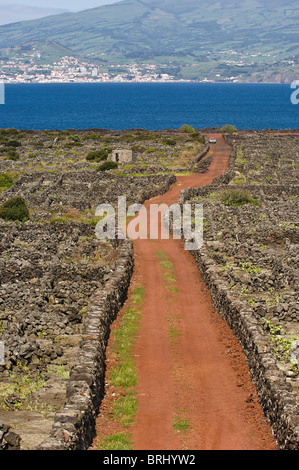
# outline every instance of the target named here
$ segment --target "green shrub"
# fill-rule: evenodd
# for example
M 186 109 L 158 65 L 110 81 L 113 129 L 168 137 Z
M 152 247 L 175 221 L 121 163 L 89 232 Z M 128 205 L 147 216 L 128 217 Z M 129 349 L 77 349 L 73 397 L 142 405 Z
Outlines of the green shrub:
M 232 133 L 237 132 L 237 128 L 233 125 L 229 124 L 224 125 L 221 129 L 221 132 L 226 133 Z
M 116 162 L 110 161 L 106 161 L 97 168 L 97 171 L 105 171 L 113 169 L 115 169 L 119 166 L 118 165 Z
M 192 134 L 192 139 L 196 142 L 200 144 L 205 144 L 205 138 L 204 136 L 199 134 L 200 133 L 196 133 Z
M 15 161 L 19 160 L 20 157 L 19 156 L 15 151 L 11 150 L 10 149 L 7 153 L 7 157 L 6 155 L 5 160 L 11 160 Z
M 79 136 L 77 135 L 73 135 L 72 137 L 71 135 L 71 140 L 73 140 L 73 142 L 79 143 L 81 140 Z
M 86 158 L 86 160 L 91 161 L 99 162 L 107 159 L 109 155 L 109 150 L 107 149 L 102 149 L 98 150 L 89 152 Z
M 21 142 L 16 140 L 10 140 L 5 144 L 9 147 L 14 147 L 14 148 L 22 146 Z
M 172 139 L 168 138 L 170 139 L 165 139 L 165 141 L 163 143 L 166 145 L 175 146 L 177 142 L 175 141 L 177 140 Z
M 12 176 L 10 174 L 6 173 L 0 173 L 0 191 L 2 191 L 10 188 L 12 185 L 14 181 Z
M 1 129 L 0 131 L 0 135 L 4 136 L 13 135 L 15 136 L 19 134 L 19 131 L 17 129 L 13 128 L 9 128 L 7 129 Z
M 93 134 L 89 134 L 83 137 L 83 139 L 88 140 L 86 139 L 95 140 L 99 140 L 101 139 L 101 135 L 100 134 L 92 133 Z
M 119 138 L 119 141 L 123 142 L 127 142 L 128 143 L 133 142 L 135 141 L 135 137 L 131 133 L 127 133 L 123 135 Z
M 50 221 L 51 226 L 52 225 L 59 223 L 67 223 L 70 219 L 68 217 L 64 216 L 60 217 L 54 218 Z
M 251 195 L 245 191 L 239 190 L 224 190 L 221 194 L 220 198 L 223 203 L 228 206 L 241 206 L 245 204 L 252 204 L 257 205 L 259 201 L 252 199 Z
M 0 218 L 9 221 L 19 221 L 24 222 L 28 220 L 30 216 L 28 207 L 26 203 L 22 197 L 17 196 L 8 200 L 1 205 L 0 210 Z
M 65 144 L 64 143 L 63 148 L 68 149 L 72 149 L 74 147 L 82 147 L 82 144 L 79 142 L 69 142 Z
M 187 124 L 185 124 L 181 126 L 179 130 L 181 133 L 185 133 L 192 134 L 196 133 L 196 130 L 191 126 Z
M 133 152 L 144 152 L 146 150 L 145 147 L 143 147 L 139 145 L 135 145 L 130 148 Z

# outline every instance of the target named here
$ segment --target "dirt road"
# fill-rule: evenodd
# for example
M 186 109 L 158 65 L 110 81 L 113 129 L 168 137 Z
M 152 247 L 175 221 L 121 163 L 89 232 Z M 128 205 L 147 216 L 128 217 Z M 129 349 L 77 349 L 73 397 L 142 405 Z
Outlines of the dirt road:
M 137 370 L 138 383 L 136 388 L 138 408 L 135 424 L 131 428 L 134 450 L 227 450 L 275 449 L 276 445 L 269 426 L 265 419 L 249 374 L 247 365 L 238 342 L 226 324 L 214 310 L 209 293 L 204 284 L 192 255 L 186 251 L 182 240 L 153 240 L 148 239 L 134 241 L 135 267 L 130 290 L 142 284 L 145 292 L 140 329 L 133 352 Z M 178 201 L 180 190 L 192 186 L 196 187 L 211 183 L 215 177 L 223 173 L 228 167 L 230 148 L 226 145 L 221 136 L 217 135 L 217 144 L 212 147 L 207 157 L 212 156 L 213 160 L 208 173 L 180 177 L 167 193 L 148 201 L 145 205 L 165 203 L 169 205 Z

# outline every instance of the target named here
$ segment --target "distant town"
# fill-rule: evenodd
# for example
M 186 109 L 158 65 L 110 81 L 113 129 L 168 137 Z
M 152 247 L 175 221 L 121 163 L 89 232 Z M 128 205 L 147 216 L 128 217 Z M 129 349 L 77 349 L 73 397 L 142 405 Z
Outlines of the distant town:
M 141 65 L 134 64 L 126 65 L 109 65 L 110 72 L 102 71 L 100 66 L 90 61 L 80 59 L 70 56 L 64 56 L 59 61 L 42 65 L 37 62 L 41 59 L 41 54 L 37 49 L 29 54 L 22 54 L 22 56 L 12 58 L 6 61 L 0 60 L 0 81 L 8 83 L 17 83 L 32 82 L 36 83 L 87 82 L 119 82 L 130 81 L 137 82 L 174 81 L 175 77 L 166 73 L 156 73 L 156 65 L 149 65 L 145 64 Z
M 200 64 L 195 62 L 181 67 L 176 67 L 169 63 L 159 64 L 138 63 L 134 64 L 97 64 L 92 57 L 85 59 L 66 55 L 55 60 L 50 60 L 46 63 L 42 53 L 38 48 L 33 47 L 27 52 L 22 52 L 6 58 L 0 57 L 0 82 L 9 83 L 65 83 L 78 82 L 82 83 L 95 82 L 185 82 L 197 81 L 202 82 L 235 82 L 244 81 L 247 67 L 251 68 L 254 61 L 266 55 L 259 53 L 241 54 L 233 50 L 217 51 L 217 58 L 224 68 L 221 74 L 216 72 L 213 74 L 209 73 L 207 77 L 201 74 L 198 78 L 184 76 L 184 69 L 194 70 L 195 77 L 199 72 Z M 290 69 L 296 63 L 292 60 L 282 61 Z M 229 70 L 240 71 L 240 73 L 231 75 Z M 215 51 L 210 53 L 215 61 Z

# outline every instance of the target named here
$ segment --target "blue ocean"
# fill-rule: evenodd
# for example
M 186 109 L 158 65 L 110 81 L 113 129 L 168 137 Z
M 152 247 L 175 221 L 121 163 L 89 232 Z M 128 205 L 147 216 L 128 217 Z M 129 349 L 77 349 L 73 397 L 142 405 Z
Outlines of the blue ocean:
M 85 84 L 81 83 L 56 84 L 6 84 L 5 89 L 5 104 L 0 106 L 0 128 L 9 128 L 43 130 L 87 129 L 98 128 L 115 130 L 139 128 L 151 130 L 176 129 L 186 123 L 196 128 L 215 127 L 233 123 L 238 129 L 299 129 L 299 105 L 291 103 L 291 96 L 294 91 L 289 85 L 281 84 L 195 83 L 96 83 Z

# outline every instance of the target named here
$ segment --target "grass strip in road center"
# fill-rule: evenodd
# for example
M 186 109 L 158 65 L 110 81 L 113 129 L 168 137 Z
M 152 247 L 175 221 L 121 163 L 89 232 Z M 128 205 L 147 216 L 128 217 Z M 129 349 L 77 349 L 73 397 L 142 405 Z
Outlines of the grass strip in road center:
M 137 382 L 137 375 L 132 352 L 139 329 L 142 307 L 145 293 L 144 289 L 141 285 L 140 287 L 135 288 L 129 300 L 130 306 L 125 310 L 118 328 L 111 332 L 112 346 L 111 351 L 116 360 L 116 365 L 110 370 L 107 378 L 111 385 L 115 390 L 118 398 L 114 401 L 110 416 L 119 423 L 124 431 L 106 436 L 97 443 L 101 450 L 132 450 L 132 446 L 131 435 L 129 431 L 130 426 L 134 423 L 137 410 L 137 399 L 135 389 Z

